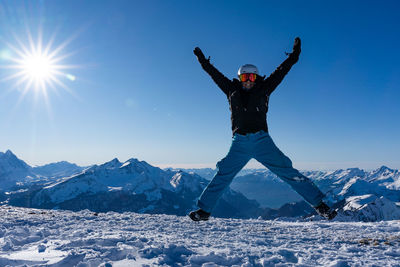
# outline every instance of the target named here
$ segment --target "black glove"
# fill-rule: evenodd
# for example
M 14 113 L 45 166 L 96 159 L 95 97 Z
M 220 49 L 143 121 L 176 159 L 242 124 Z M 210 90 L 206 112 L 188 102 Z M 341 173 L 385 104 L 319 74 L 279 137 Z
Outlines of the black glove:
M 295 62 L 297 62 L 301 51 L 301 41 L 299 37 L 296 37 L 294 43 L 292 52 L 290 53 L 285 52 L 286 55 L 295 60 Z
M 199 47 L 196 47 L 193 51 L 195 55 L 196 55 L 199 62 L 201 63 L 205 61 L 206 59 L 202 51 Z
M 301 41 L 299 37 L 296 37 L 295 40 L 293 47 L 292 55 L 297 57 L 298 58 L 300 54 L 301 50 Z

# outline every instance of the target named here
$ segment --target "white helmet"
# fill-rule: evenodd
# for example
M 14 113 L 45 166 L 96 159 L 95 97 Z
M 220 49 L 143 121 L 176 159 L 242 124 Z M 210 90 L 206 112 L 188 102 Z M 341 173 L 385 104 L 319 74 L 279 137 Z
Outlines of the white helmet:
M 244 73 L 254 73 L 258 75 L 259 75 L 258 70 L 256 66 L 251 64 L 244 64 L 246 65 L 242 65 L 239 69 L 238 72 L 238 76 Z

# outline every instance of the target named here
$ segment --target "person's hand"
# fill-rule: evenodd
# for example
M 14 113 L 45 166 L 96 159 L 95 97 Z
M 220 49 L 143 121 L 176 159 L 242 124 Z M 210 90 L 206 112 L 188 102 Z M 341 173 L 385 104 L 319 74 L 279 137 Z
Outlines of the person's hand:
M 199 62 L 202 62 L 206 60 L 206 59 L 202 51 L 199 47 L 196 47 L 193 51 L 194 53 L 197 57 Z
M 298 57 L 300 55 L 301 49 L 301 41 L 299 37 L 296 37 L 294 42 L 293 49 L 293 50 L 291 54 L 294 56 Z
M 301 50 L 301 41 L 299 37 L 296 37 L 294 42 L 293 49 L 291 53 L 285 52 L 285 54 L 290 57 L 295 64 L 298 61 Z

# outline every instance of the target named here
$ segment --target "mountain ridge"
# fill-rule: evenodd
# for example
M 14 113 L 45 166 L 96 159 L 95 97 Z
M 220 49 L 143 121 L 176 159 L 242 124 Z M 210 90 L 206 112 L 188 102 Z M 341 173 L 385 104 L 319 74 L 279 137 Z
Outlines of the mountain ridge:
M 201 193 L 207 183 L 205 179 L 195 174 L 191 174 L 181 171 L 166 171 L 134 158 L 121 162 L 116 158 L 99 165 L 94 165 L 77 174 L 48 182 L 41 187 L 30 189 L 15 191 L 10 194 L 9 204 L 17 206 L 53 209 L 69 209 L 75 211 L 85 209 L 101 212 L 108 211 L 130 211 L 150 213 L 159 213 L 179 215 L 184 215 L 194 208 L 196 199 Z M 220 200 L 213 214 L 220 217 L 233 217 L 242 218 L 251 217 L 249 211 L 260 213 L 258 203 L 247 199 L 241 194 L 229 189 Z M 239 204 L 237 207 L 231 203 Z
M 64 161 L 43 165 L 44 169 L 35 169 L 17 157 L 8 149 L 5 153 L 0 152 L 0 177 L 13 178 L 0 180 L 0 185 L 6 184 L 9 193 L 0 195 L 0 201 L 18 206 L 54 209 L 69 209 L 73 210 L 88 209 L 95 211 L 128 211 L 182 215 L 195 207 L 195 201 L 209 181 L 195 172 L 211 174 L 212 169 L 191 169 L 188 173 L 181 169 L 161 169 L 133 157 L 122 163 L 117 157 L 105 163 L 84 168 Z M 394 218 L 400 214 L 396 211 L 400 200 L 400 171 L 383 166 L 370 172 L 355 167 L 331 171 L 303 171 L 326 195 L 325 201 L 342 209 L 347 218 L 352 214 L 354 220 L 372 220 Z M 268 170 L 255 170 L 246 170 L 237 177 L 218 203 L 213 215 L 219 217 L 257 218 L 271 219 L 283 216 L 305 216 L 314 212 L 299 196 L 277 177 Z M 276 199 L 276 207 L 261 206 L 260 194 L 270 203 L 270 199 Z M 356 206 L 362 200 L 369 211 L 361 215 Z M 373 207 L 377 205 L 388 211 L 382 215 Z M 3 171 L 8 167 L 9 172 Z M 35 170 L 42 170 L 38 174 Z M 343 203 L 342 207 L 337 203 Z

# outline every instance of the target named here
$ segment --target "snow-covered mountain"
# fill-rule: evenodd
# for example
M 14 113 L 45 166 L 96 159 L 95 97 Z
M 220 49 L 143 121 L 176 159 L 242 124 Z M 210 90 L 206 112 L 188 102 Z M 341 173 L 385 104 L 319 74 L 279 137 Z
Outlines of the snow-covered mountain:
M 376 184 L 383 186 L 384 186 L 389 189 L 398 190 L 400 190 L 400 171 L 391 169 L 385 166 L 383 166 L 378 169 L 368 173 L 367 177 L 367 181 L 371 183 Z
M 60 162 L 47 164 L 42 166 L 33 167 L 32 170 L 34 173 L 42 176 L 56 179 L 59 178 L 71 176 L 78 173 L 82 172 L 85 168 L 72 163 L 70 163 L 66 161 L 62 161 Z
M 341 214 L 338 215 L 341 220 L 356 221 L 360 221 L 371 222 L 387 220 L 400 220 L 400 209 L 394 202 L 387 199 L 383 196 L 379 197 L 373 194 L 368 195 L 352 196 L 347 198 Z
M 59 180 L 43 187 L 10 193 L 9 203 L 13 205 L 41 208 L 77 210 L 87 209 L 98 212 L 111 211 L 132 211 L 144 213 L 159 213 L 181 215 L 187 214 L 189 210 L 194 208 L 196 198 L 200 195 L 208 181 L 195 174 L 191 174 L 181 171 L 166 171 L 150 165 L 144 161 L 140 161 L 136 159 L 131 159 L 123 163 L 116 158 L 101 165 L 95 165 L 79 174 Z M 213 215 L 220 217 L 237 217 L 244 218 L 253 216 L 260 213 L 259 204 L 255 201 L 250 201 L 241 194 L 228 189 L 214 210 Z
M 0 183 L 8 192 L 0 192 L 0 202 L 18 206 L 54 209 L 82 210 L 87 209 L 100 212 L 113 211 L 133 211 L 143 213 L 158 213 L 183 215 L 195 207 L 195 201 L 209 181 L 195 173 L 204 173 L 209 176 L 213 175 L 213 169 L 194 169 L 189 172 L 170 169 L 163 170 L 136 159 L 131 159 L 125 162 L 114 159 L 101 165 L 95 165 L 82 171 L 81 167 L 65 162 L 61 162 L 33 168 L 15 156 L 11 151 L 0 154 Z M 358 220 L 369 221 L 395 219 L 400 219 L 399 211 L 400 195 L 400 172 L 384 166 L 376 170 L 366 171 L 356 168 L 332 171 L 306 171 L 302 173 L 310 177 L 327 196 L 325 200 L 339 210 L 343 220 Z M 280 217 L 305 216 L 312 214 L 313 210 L 287 185 L 268 170 L 246 170 L 241 172 L 220 200 L 212 215 L 218 217 L 258 218 L 271 219 Z M 9 190 L 16 185 L 20 185 L 13 190 Z
M 289 185 L 285 183 L 274 174 L 268 170 L 254 170 L 256 171 L 246 173 L 241 176 L 236 177 L 231 184 L 231 188 L 242 193 L 247 197 L 251 199 L 254 199 L 259 202 L 261 206 L 266 207 L 272 208 L 276 209 L 287 203 L 289 203 L 303 200 L 295 191 L 291 189 Z
M 366 171 L 356 168 L 343 169 L 332 171 L 304 171 L 303 174 L 313 180 L 317 185 L 327 196 L 325 200 L 343 213 L 342 216 L 345 220 L 356 220 L 370 221 L 394 219 L 400 219 L 399 213 L 400 209 L 398 203 L 400 203 L 400 172 L 389 168 L 385 166 L 372 171 Z M 313 210 L 303 202 L 301 197 L 269 170 L 246 170 L 246 173 L 242 173 L 235 178 L 231 184 L 231 188 L 242 193 L 250 199 L 256 200 L 265 208 L 262 217 L 268 219 L 284 216 L 305 216 Z M 358 207 L 361 200 L 363 200 L 362 211 L 353 207 Z M 197 174 L 202 171 L 196 170 Z
M 369 172 L 356 168 L 343 169 L 332 171 L 303 171 L 302 173 L 314 181 L 323 192 L 336 197 L 330 201 L 333 203 L 339 201 L 337 197 L 341 194 L 342 198 L 356 194 L 367 194 L 380 192 L 378 194 L 388 196 L 391 194 L 398 195 L 400 180 L 400 172 L 397 170 L 393 170 L 383 166 L 376 170 Z M 277 208 L 288 203 L 303 201 L 302 197 L 300 196 L 285 183 L 269 170 L 265 169 L 258 170 L 242 170 L 232 182 L 231 188 L 240 192 L 250 199 L 254 199 L 259 202 L 262 207 Z M 358 186 L 357 190 L 353 190 L 347 193 L 342 191 L 350 186 L 355 181 L 354 179 L 358 180 L 357 184 L 364 183 L 364 187 Z M 201 175 L 202 171 L 196 168 L 195 172 Z M 207 175 L 212 173 L 211 169 L 206 169 Z M 395 197 L 388 197 L 396 201 Z M 354 189 L 355 185 L 349 189 Z
M 65 161 L 61 162 L 44 165 L 45 166 L 32 167 L 19 158 L 8 149 L 5 153 L 0 152 L 0 191 L 6 191 L 18 187 L 20 188 L 28 186 L 34 183 L 43 183 L 53 181 L 63 177 L 67 177 L 77 173 L 81 172 L 84 168 Z
M 216 171 L 215 169 L 209 168 L 184 168 L 186 169 L 178 168 L 167 168 L 164 170 L 177 171 L 181 171 L 179 170 L 189 173 L 196 174 L 206 179 L 207 180 L 211 180 L 214 175 L 215 175 Z
M 0 151 L 0 190 L 6 190 L 20 183 L 28 182 L 34 180 L 38 177 L 33 171 L 31 167 L 23 161 L 19 159 L 9 150 L 4 153 Z
M 181 170 L 190 173 L 194 173 L 199 175 L 204 178 L 208 180 L 211 180 L 214 176 L 216 173 L 216 169 L 208 168 L 190 168 L 180 169 L 168 168 L 166 169 L 173 170 Z M 266 169 L 243 169 L 237 174 L 236 178 L 237 177 L 243 176 L 248 174 L 252 174 L 259 171 L 263 171 Z
M 302 198 L 285 183 L 270 171 L 265 169 L 244 169 L 240 171 L 232 182 L 230 186 L 233 190 L 240 192 L 248 198 L 253 199 L 260 203 L 261 206 L 265 208 L 270 208 L 277 209 L 286 204 L 291 202 L 302 201 Z M 187 172 L 197 174 L 208 180 L 212 179 L 216 172 L 216 169 L 205 168 L 203 169 L 181 169 Z

